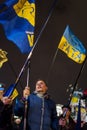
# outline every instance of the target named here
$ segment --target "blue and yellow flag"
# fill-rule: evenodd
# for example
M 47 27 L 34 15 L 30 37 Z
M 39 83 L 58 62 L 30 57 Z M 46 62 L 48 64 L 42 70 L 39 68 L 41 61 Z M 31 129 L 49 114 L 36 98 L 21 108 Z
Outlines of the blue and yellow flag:
M 69 26 L 67 26 L 62 37 L 58 46 L 58 48 L 67 54 L 67 56 L 73 60 L 78 63 L 83 63 L 84 59 L 85 61 L 86 55 L 86 50 L 83 45 L 81 41 L 77 38 L 71 30 Z
M 15 84 L 11 84 L 13 85 L 10 85 L 4 94 L 4 96 L 11 97 L 12 100 L 14 100 L 18 95 L 19 94 L 16 88 L 15 89 Z
M 7 62 L 8 60 L 8 59 L 6 55 L 7 55 L 7 52 L 2 50 L 1 48 L 0 50 L 0 69 L 2 67 L 3 63 Z
M 10 97 L 13 101 L 19 94 L 16 88 L 15 88 L 11 96 Z
M 2 25 L 4 29 L 6 37 L 15 44 L 16 44 L 18 48 L 19 48 L 22 53 L 29 53 L 33 45 L 34 41 L 34 36 L 35 20 L 35 0 L 6 0 L 5 2 L 0 5 L 0 22 Z

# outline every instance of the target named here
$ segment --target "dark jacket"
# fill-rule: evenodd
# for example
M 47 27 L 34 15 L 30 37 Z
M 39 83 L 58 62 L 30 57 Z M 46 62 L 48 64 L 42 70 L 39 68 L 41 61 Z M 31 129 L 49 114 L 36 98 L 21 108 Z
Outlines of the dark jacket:
M 87 123 L 86 121 L 81 129 L 82 130 L 87 130 Z
M 44 96 L 44 98 L 38 97 L 36 93 L 32 93 L 28 98 L 28 110 L 27 117 L 28 129 L 26 130 L 50 130 L 50 129 L 54 130 L 58 130 L 58 122 L 57 118 L 56 105 L 48 96 L 49 95 Z M 19 116 L 23 116 L 24 114 L 24 103 L 22 99 L 21 101 L 19 101 L 16 103 L 14 111 L 15 115 Z
M 67 125 L 63 127 L 59 125 L 59 128 L 57 129 L 62 130 L 75 130 L 76 124 L 72 118 L 70 115 L 66 124 Z M 62 115 L 59 117 L 59 119 L 64 116 Z
M 4 105 L 3 102 L 0 101 L 0 130 L 12 130 L 12 111 L 13 113 L 12 109 L 12 105 Z

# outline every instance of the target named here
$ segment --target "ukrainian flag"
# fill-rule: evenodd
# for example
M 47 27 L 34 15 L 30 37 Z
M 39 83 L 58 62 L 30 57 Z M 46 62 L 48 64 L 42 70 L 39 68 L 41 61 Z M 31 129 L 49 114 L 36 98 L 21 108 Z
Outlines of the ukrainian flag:
M 32 48 L 34 41 L 34 36 L 35 20 L 35 0 L 6 0 L 5 2 L 0 5 L 0 22 L 2 25 L 4 29 L 5 33 L 6 36 L 8 40 L 10 40 L 19 48 L 22 53 L 29 53 Z
M 15 89 L 16 84 L 11 84 L 6 91 L 3 96 L 5 96 L 9 97 L 13 100 L 17 97 L 19 93 L 18 92 L 16 88 Z
M 83 63 L 84 59 L 85 61 L 86 55 L 86 50 L 82 43 L 74 34 L 71 30 L 69 26 L 67 26 L 62 37 L 58 46 L 59 49 L 66 53 L 67 56 L 74 61 L 78 63 Z

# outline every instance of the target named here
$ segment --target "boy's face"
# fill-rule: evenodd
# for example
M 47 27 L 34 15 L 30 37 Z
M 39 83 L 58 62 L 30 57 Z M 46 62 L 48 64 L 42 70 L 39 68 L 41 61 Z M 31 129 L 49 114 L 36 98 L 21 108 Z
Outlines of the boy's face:
M 37 92 L 40 92 L 45 93 L 47 91 L 47 87 L 44 81 L 40 80 L 38 82 L 37 80 L 36 87 L 35 91 Z

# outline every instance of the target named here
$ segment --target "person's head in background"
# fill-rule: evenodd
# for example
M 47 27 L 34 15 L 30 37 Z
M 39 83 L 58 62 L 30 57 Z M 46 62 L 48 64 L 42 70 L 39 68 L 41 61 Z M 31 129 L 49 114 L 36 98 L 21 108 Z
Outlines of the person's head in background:
M 63 114 L 65 117 L 66 115 L 67 120 L 68 119 L 71 113 L 71 107 L 67 105 L 65 105 L 62 107 Z M 64 115 L 64 114 L 65 114 L 65 115 Z
M 0 84 L 0 101 L 3 102 L 4 105 L 11 104 L 12 104 L 12 99 L 10 97 L 4 96 L 3 97 L 5 89 L 5 84 L 1 83 Z

